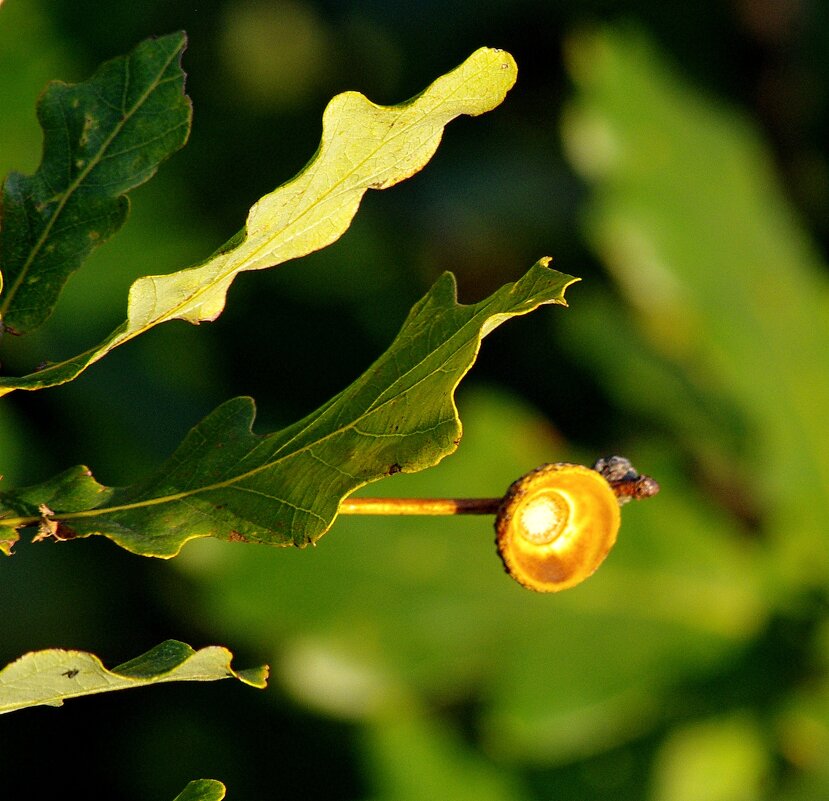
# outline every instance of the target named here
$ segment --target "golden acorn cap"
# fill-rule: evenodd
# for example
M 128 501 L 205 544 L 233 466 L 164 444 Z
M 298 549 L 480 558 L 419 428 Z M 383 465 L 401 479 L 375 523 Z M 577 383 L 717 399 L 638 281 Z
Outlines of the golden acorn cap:
M 607 480 L 595 470 L 580 465 L 557 463 L 543 465 L 514 482 L 506 493 L 498 512 L 495 523 L 497 548 L 508 573 L 523 586 L 539 592 L 555 592 L 575 586 L 591 575 L 599 566 L 615 543 L 620 523 L 620 511 L 617 497 Z

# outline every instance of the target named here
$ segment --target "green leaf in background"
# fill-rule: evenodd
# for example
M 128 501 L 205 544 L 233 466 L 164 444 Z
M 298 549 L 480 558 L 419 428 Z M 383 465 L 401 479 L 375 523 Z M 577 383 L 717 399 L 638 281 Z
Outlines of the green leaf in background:
M 103 65 L 90 80 L 74 85 L 51 83 L 38 104 L 38 117 L 44 132 L 43 159 L 36 173 L 30 177 L 13 172 L 4 181 L 2 203 L 3 215 L 0 233 L 0 266 L 3 272 L 3 291 L 0 297 L 0 317 L 5 330 L 22 335 L 38 327 L 49 317 L 67 280 L 93 249 L 113 235 L 125 222 L 130 204 L 125 193 L 153 177 L 160 163 L 184 144 L 190 129 L 191 105 L 184 92 L 184 76 L 179 63 L 187 39 L 182 32 L 142 42 L 128 57 L 119 57 Z
M 422 801 L 426 799 L 451 799 L 455 801 L 520 801 L 531 796 L 523 792 L 519 780 L 508 772 L 502 770 L 487 757 L 469 746 L 456 730 L 442 721 L 417 714 L 410 707 L 398 710 L 398 714 L 373 722 L 366 730 L 363 736 L 370 768 L 370 781 L 373 786 L 372 798 L 376 801 Z
M 62 706 L 64 699 L 173 681 L 211 681 L 233 677 L 251 686 L 262 688 L 266 686 L 267 668 L 263 667 L 236 672 L 231 666 L 232 655 L 227 649 L 212 645 L 195 652 L 188 644 L 169 639 L 140 656 L 111 670 L 105 668 L 97 656 L 88 652 L 56 649 L 28 653 L 0 670 L 0 714 L 39 705 Z
M 223 311 L 227 289 L 239 272 L 268 268 L 320 249 L 336 241 L 348 228 L 367 189 L 385 189 L 413 175 L 427 163 L 439 145 L 445 125 L 460 114 L 479 115 L 499 105 L 516 80 L 515 60 L 506 52 L 482 47 L 453 71 L 441 77 L 414 99 L 397 106 L 378 106 L 356 92 L 341 93 L 330 102 L 324 114 L 322 139 L 317 153 L 299 175 L 259 201 L 251 208 L 245 228 L 203 264 L 168 275 L 140 277 L 130 288 L 127 321 L 101 344 L 78 356 L 23 377 L 0 379 L 0 396 L 16 389 L 34 390 L 67 382 L 114 348 L 161 323 L 178 318 L 194 323 L 215 320 Z
M 798 766 L 799 772 L 789 783 L 788 792 L 781 794 L 781 801 L 808 801 L 826 796 L 829 785 L 829 675 L 825 662 L 823 663 L 821 680 L 795 689 L 777 712 L 775 731 L 780 744 L 780 749 L 789 763 Z M 829 652 L 829 643 L 824 629 L 820 639 L 823 652 L 820 657 L 825 660 Z
M 147 556 L 174 557 L 186 541 L 201 537 L 302 546 L 317 541 L 333 523 L 340 501 L 362 485 L 399 472 L 415 472 L 431 466 L 456 449 L 462 431 L 454 401 L 454 389 L 475 361 L 482 338 L 507 319 L 527 313 L 544 304 L 565 304 L 563 292 L 575 279 L 550 269 L 544 258 L 515 283 L 506 285 L 476 305 L 458 305 L 454 277 L 446 272 L 412 311 L 392 345 L 355 383 L 312 414 L 288 428 L 263 437 L 252 433 L 255 406 L 250 398 L 236 398 L 223 404 L 192 430 L 167 463 L 144 483 L 113 491 L 98 485 L 85 468 L 75 468 L 39 486 L 0 494 L 0 508 L 7 511 L 0 525 L 12 529 L 41 520 L 41 533 L 63 539 L 101 533 L 131 551 Z
M 569 47 L 570 68 L 579 91 L 564 119 L 564 137 L 573 162 L 594 186 L 587 224 L 589 237 L 632 306 L 638 332 L 635 338 L 621 336 L 612 316 L 582 326 L 573 347 L 612 368 L 607 374 L 632 405 L 665 422 L 705 466 L 714 496 L 735 509 L 752 508 L 771 547 L 769 563 L 787 588 L 799 593 L 806 584 L 825 587 L 829 570 L 829 460 L 829 424 L 829 280 L 815 247 L 796 220 L 775 177 L 770 152 L 746 121 L 687 86 L 644 36 L 629 29 L 605 29 L 574 38 Z M 652 355 L 643 359 L 629 359 L 638 342 L 645 342 Z
M 208 779 L 200 779 L 189 782 L 182 792 L 173 801 L 222 801 L 225 797 L 226 789 L 223 783 L 216 780 Z
M 739 712 L 728 715 L 677 727 L 668 736 L 656 757 L 652 798 L 667 801 L 747 801 L 769 797 L 766 792 L 773 773 L 772 758 L 759 722 L 748 712 Z
M 43 89 L 54 77 L 71 71 L 71 59 L 55 30 L 54 16 L 36 2 L 23 4 L 17 3 L 3 8 L 0 20 L 0 73 L 3 77 L 3 89 L 2 120 L 0 124 L 0 176 L 5 176 L 14 169 L 35 171 L 40 158 L 42 131 L 33 112 L 36 101 Z

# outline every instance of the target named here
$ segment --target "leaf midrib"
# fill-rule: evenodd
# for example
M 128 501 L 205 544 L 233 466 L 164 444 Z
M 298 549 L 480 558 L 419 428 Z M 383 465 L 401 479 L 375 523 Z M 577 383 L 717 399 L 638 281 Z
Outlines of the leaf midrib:
M 388 398 L 380 404 L 373 403 L 359 415 L 340 427 L 291 452 L 275 458 L 262 465 L 223 481 L 194 489 L 155 498 L 141 500 L 133 503 L 109 507 L 104 507 L 67 514 L 56 514 L 56 519 L 67 520 L 92 517 L 183 500 L 202 493 L 234 487 L 237 483 L 304 453 L 326 441 L 353 428 L 367 416 L 381 410 L 386 405 L 392 402 L 406 392 L 410 392 L 445 366 L 470 340 L 466 340 L 457 347 L 453 348 L 442 361 L 416 382 L 407 387 L 402 393 Z M 446 345 L 461 335 L 487 309 L 481 308 L 442 344 Z M 310 425 L 302 429 L 292 438 L 282 445 L 277 453 L 283 451 L 293 441 L 309 431 Z M 422 359 L 396 379 L 396 384 L 423 364 L 427 359 Z M 311 422 L 316 423 L 320 419 L 316 416 Z M 493 299 L 486 306 L 492 305 Z M 249 453 L 255 452 L 256 446 Z M 454 420 L 458 420 L 456 412 Z
M 244 266 L 259 259 L 262 255 L 283 232 L 296 225 L 306 216 L 335 196 L 345 182 L 359 171 L 360 167 L 373 158 L 379 151 L 423 122 L 437 107 L 456 95 L 463 86 L 483 72 L 483 67 L 474 75 L 468 77 L 450 93 L 436 100 L 428 110 L 424 110 L 418 119 L 406 126 L 393 132 L 391 136 L 384 139 L 354 167 L 286 223 L 279 233 L 265 239 L 261 244 L 245 253 L 240 253 L 238 258 L 233 258 L 234 253 L 245 248 L 245 244 L 251 241 L 249 237 L 234 250 L 227 254 L 228 267 L 213 279 L 208 286 L 197 288 L 183 300 L 170 309 L 139 327 L 128 331 L 122 341 L 127 341 L 145 332 L 161 322 L 172 319 L 185 308 L 194 304 L 199 298 L 213 290 L 215 286 L 237 273 L 244 271 Z M 280 243 L 283 248 L 299 237 L 304 237 L 324 220 L 319 220 L 310 226 L 300 231 L 294 231 Z M 269 197 L 278 192 L 286 190 L 292 183 L 308 175 L 304 171 L 273 191 Z M 410 106 L 399 110 L 397 106 L 379 106 L 371 104 L 387 110 L 398 110 L 398 117 L 410 110 Z M 303 189 L 303 195 L 309 191 L 311 182 Z M 367 179 L 364 183 L 366 191 L 369 187 L 370 183 Z M 314 164 L 319 164 L 319 154 Z M 439 129 L 446 128 L 444 123 Z M 364 96 L 359 96 L 371 103 Z M 425 91 L 433 87 L 433 83 Z

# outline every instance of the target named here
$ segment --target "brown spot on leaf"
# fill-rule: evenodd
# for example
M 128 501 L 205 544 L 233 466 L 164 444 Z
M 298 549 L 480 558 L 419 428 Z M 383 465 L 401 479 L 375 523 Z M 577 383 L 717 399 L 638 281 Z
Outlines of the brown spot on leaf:
M 57 524 L 53 536 L 56 541 L 64 541 L 73 539 L 77 537 L 77 533 L 67 525 L 57 520 Z
M 387 475 L 391 476 L 402 471 L 402 466 L 398 463 L 394 463 L 387 469 Z
M 249 542 L 246 536 L 235 530 L 231 530 L 228 536 L 228 540 L 232 542 Z

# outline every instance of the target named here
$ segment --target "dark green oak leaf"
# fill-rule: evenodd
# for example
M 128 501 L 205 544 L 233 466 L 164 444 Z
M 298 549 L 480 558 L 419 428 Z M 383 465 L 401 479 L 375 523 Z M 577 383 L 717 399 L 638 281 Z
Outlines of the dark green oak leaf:
M 4 286 L 0 301 L 0 317 L 4 330 L 22 335 L 37 328 L 49 317 L 67 280 L 95 248 L 112 236 L 125 222 L 130 204 L 125 193 L 152 178 L 161 162 L 185 144 L 190 129 L 191 105 L 184 92 L 184 75 L 179 63 L 186 44 L 185 34 L 181 32 L 144 41 L 130 54 L 104 63 L 90 80 L 73 85 L 57 82 L 50 84 L 38 103 L 38 117 L 45 136 L 41 164 L 32 177 L 13 172 L 3 182 L 0 257 Z
M 312 414 L 283 430 L 262 437 L 252 432 L 255 410 L 251 398 L 235 398 L 221 405 L 191 431 L 169 460 L 143 483 L 113 491 L 99 485 L 83 467 L 37 487 L 0 494 L 0 526 L 8 529 L 7 541 L 13 541 L 16 528 L 40 522 L 40 536 L 62 539 L 102 534 L 134 553 L 168 558 L 177 554 L 186 541 L 199 537 L 300 546 L 316 542 L 333 524 L 341 500 L 361 486 L 399 472 L 415 472 L 432 466 L 456 449 L 462 431 L 453 391 L 475 361 L 482 338 L 507 319 L 530 312 L 542 304 L 564 304 L 564 289 L 576 279 L 548 268 L 549 259 L 543 259 L 516 282 L 502 287 L 489 297 L 473 305 L 457 304 L 455 277 L 446 272 L 412 310 L 392 345 L 359 379 Z M 80 508 L 86 498 L 90 506 Z

